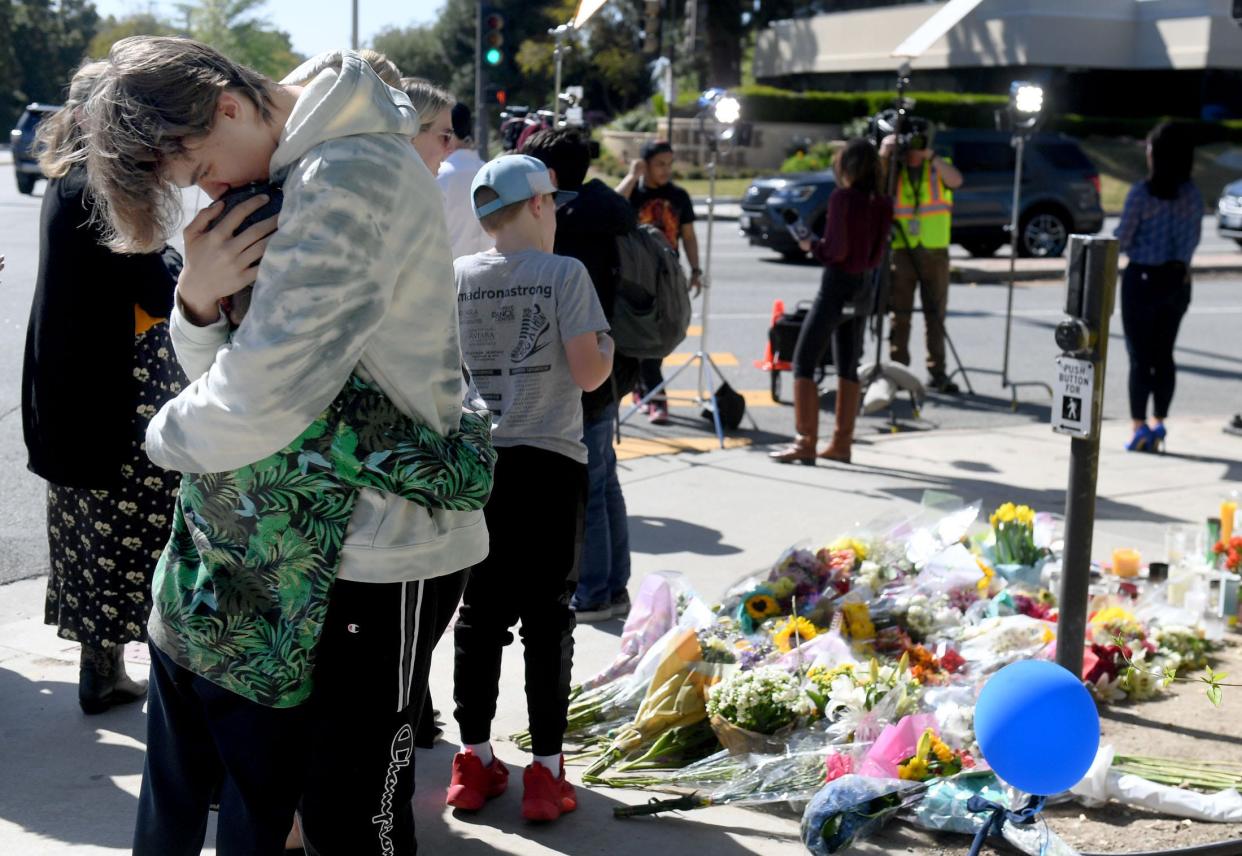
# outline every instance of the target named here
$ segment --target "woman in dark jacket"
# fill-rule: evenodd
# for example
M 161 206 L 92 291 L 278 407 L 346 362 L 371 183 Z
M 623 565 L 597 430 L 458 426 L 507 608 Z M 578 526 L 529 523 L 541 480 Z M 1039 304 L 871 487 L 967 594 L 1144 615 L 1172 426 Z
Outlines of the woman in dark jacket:
M 834 170 L 838 184 L 829 201 L 824 238 L 800 242 L 803 249 L 812 253 L 825 267 L 820 289 L 803 323 L 794 351 L 794 407 L 796 438 L 790 446 L 770 454 L 772 460 L 783 463 L 815 464 L 819 416 L 819 392 L 814 376 L 826 350 L 831 344 L 838 377 L 833 440 L 817 457 L 847 463 L 851 460 L 851 448 L 860 395 L 858 370 L 871 272 L 878 266 L 889 237 L 893 214 L 892 201 L 878 189 L 879 157 L 874 145 L 865 139 L 853 139 L 836 155 Z M 857 304 L 862 314 L 846 313 Z
M 44 194 L 40 228 L 40 265 L 27 334 L 23 372 L 23 426 L 30 470 L 48 481 L 47 521 L 51 566 L 44 621 L 57 626 L 60 637 L 80 642 L 79 704 L 88 715 L 143 697 L 146 684 L 127 678 L 122 655 L 126 642 L 146 640 L 151 574 L 167 541 L 178 477 L 151 464 L 142 448 L 147 421 L 181 389 L 185 379 L 173 358 L 165 320 L 171 310 L 180 257 L 169 247 L 161 254 L 117 255 L 106 248 L 91 215 L 77 114 L 104 64 L 84 65 L 72 81 L 65 107 L 40 125 L 41 166 L 50 180 Z
M 1148 178 L 1130 189 L 1116 234 L 1128 259 L 1121 286 L 1122 319 L 1130 365 L 1128 386 L 1133 435 L 1126 448 L 1131 451 L 1156 451 L 1162 447 L 1167 434 L 1165 424 L 1175 387 L 1174 347 L 1179 327 L 1191 301 L 1190 262 L 1200 239 L 1204 204 L 1191 178 L 1194 149 L 1184 127 L 1167 122 L 1154 129 L 1147 139 Z M 1147 423 L 1148 399 L 1152 402 L 1153 423 Z

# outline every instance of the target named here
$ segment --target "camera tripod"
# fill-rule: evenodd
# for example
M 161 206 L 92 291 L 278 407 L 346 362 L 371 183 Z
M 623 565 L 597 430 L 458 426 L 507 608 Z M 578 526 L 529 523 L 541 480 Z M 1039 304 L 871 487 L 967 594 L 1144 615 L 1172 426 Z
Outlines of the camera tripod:
M 876 279 L 875 302 L 872 308 L 876 351 L 875 362 L 861 368 L 860 378 L 863 388 L 863 411 L 867 414 L 889 409 L 891 430 L 897 430 L 898 425 L 891 391 L 874 398 L 868 394 L 875 384 L 882 381 L 892 390 L 908 393 L 915 417 L 919 418 L 920 404 L 927 394 L 923 384 L 903 365 L 883 362 L 884 322 L 888 304 L 893 243 L 891 238 L 883 260 L 873 274 Z M 909 84 L 909 65 L 904 63 L 898 71 L 896 109 L 892 125 L 895 144 L 888 158 L 886 173 L 886 191 L 896 207 L 899 183 L 898 169 L 905 169 L 911 136 L 909 110 L 911 104 L 903 95 Z M 937 305 L 928 306 L 924 298 L 924 316 L 938 326 L 958 368 L 945 376 L 950 381 L 960 373 L 970 395 L 976 393 Z M 905 229 L 900 227 L 895 230 L 899 234 L 914 270 L 917 283 L 927 283 L 917 257 L 910 246 Z M 887 134 L 883 112 L 871 120 L 878 147 Z
M 717 380 L 723 387 L 728 385 L 727 379 L 707 351 L 707 340 L 710 320 L 711 272 L 717 169 L 717 159 L 720 151 L 719 136 L 715 131 L 707 135 L 705 127 L 706 110 L 700 116 L 700 129 L 708 139 L 710 156 L 708 164 L 709 184 L 707 227 L 702 285 L 701 330 L 698 347 L 688 360 L 654 388 L 646 391 L 640 401 L 618 417 L 616 428 L 616 439 L 620 441 L 620 426 L 665 392 L 670 383 L 692 366 L 698 367 L 697 380 L 693 401 L 703 408 L 704 418 L 710 414 L 720 448 L 725 446 L 724 428 L 721 418 L 715 389 Z M 758 428 L 750 412 L 744 412 L 754 430 Z

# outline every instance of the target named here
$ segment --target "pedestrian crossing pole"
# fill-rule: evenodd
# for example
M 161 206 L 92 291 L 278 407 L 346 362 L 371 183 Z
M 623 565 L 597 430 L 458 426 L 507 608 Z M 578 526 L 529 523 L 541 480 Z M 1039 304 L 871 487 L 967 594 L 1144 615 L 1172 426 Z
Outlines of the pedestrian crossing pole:
M 1082 674 L 1089 592 L 1093 533 L 1096 502 L 1100 438 L 1110 321 L 1113 312 L 1117 282 L 1119 243 L 1115 238 L 1075 235 L 1070 239 L 1065 310 L 1067 317 L 1057 326 L 1055 336 L 1062 353 L 1058 358 L 1052 416 L 1052 430 L 1071 436 L 1069 481 L 1066 496 L 1065 531 L 1060 588 L 1056 662 L 1077 676 Z

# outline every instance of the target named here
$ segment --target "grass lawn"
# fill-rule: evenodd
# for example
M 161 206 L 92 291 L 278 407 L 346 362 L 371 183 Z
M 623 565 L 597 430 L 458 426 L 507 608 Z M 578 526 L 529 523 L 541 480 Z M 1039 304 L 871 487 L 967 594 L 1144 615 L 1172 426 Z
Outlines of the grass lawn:
M 1090 138 L 1081 142 L 1083 149 L 1100 171 L 1102 203 L 1106 213 L 1115 214 L 1121 211 L 1126 195 L 1133 184 L 1144 179 L 1146 175 L 1145 143 L 1141 141 Z M 1193 177 L 1208 210 L 1214 210 L 1221 191 L 1227 183 L 1242 177 L 1242 166 L 1232 166 L 1219 162 L 1223 155 L 1232 151 L 1241 165 L 1242 157 L 1237 157 L 1238 147 L 1225 144 L 1214 144 L 1197 148 Z

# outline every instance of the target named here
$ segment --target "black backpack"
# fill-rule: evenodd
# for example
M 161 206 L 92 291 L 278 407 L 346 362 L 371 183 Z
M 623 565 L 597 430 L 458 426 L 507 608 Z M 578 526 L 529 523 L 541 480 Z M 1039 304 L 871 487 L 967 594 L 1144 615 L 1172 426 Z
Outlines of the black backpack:
M 685 338 L 692 312 L 687 280 L 675 249 L 670 246 L 663 233 L 653 225 L 645 224 L 617 238 L 618 260 L 617 289 L 611 326 L 611 334 L 618 352 L 637 359 L 661 359 L 669 355 Z

